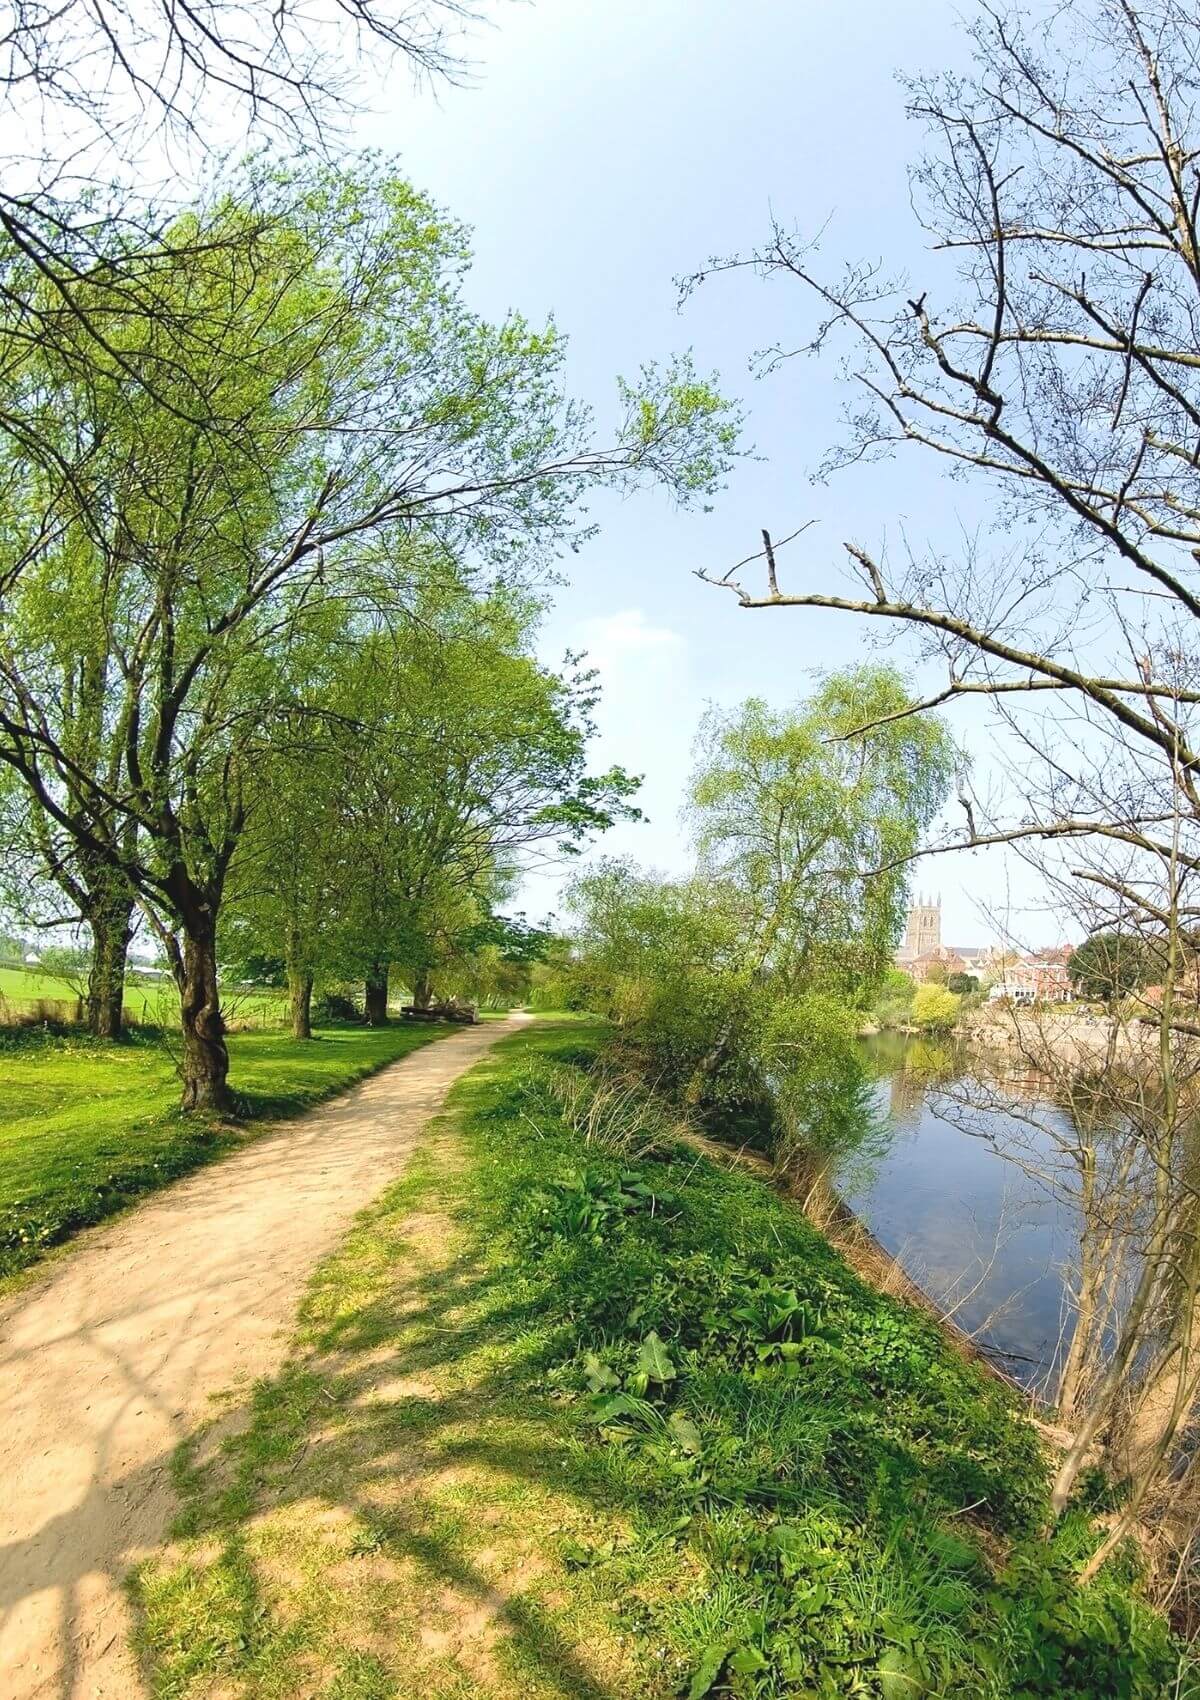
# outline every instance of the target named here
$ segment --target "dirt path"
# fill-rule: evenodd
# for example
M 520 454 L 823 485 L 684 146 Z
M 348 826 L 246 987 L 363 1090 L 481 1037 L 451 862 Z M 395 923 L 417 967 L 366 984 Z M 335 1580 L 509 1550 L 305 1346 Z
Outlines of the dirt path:
M 0 1696 L 7 1700 L 129 1700 L 144 1692 L 130 1650 L 122 1578 L 138 1555 L 161 1542 L 175 1509 L 169 1466 L 176 1444 L 206 1412 L 207 1400 L 239 1377 L 256 1378 L 278 1367 L 306 1277 L 361 1209 L 397 1175 L 452 1082 L 522 1018 L 465 1030 L 414 1053 L 346 1094 L 167 1191 L 90 1237 L 39 1283 L 0 1311 Z

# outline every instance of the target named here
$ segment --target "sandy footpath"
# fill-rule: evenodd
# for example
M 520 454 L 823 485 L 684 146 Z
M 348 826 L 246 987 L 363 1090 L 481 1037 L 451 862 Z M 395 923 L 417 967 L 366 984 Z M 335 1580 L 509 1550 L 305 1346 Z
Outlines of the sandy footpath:
M 154 1197 L 115 1223 L 95 1229 L 39 1281 L 0 1308 L 0 1697 L 6 1700 L 133 1700 L 144 1691 L 128 1644 L 129 1618 L 121 1583 L 132 1561 L 161 1540 L 175 1511 L 169 1464 L 176 1445 L 207 1412 L 209 1398 L 239 1379 L 267 1375 L 281 1363 L 302 1288 L 314 1265 L 343 1236 L 353 1217 L 402 1170 L 428 1118 L 439 1110 L 449 1086 L 519 1019 L 471 1027 L 417 1051 L 338 1098 Z

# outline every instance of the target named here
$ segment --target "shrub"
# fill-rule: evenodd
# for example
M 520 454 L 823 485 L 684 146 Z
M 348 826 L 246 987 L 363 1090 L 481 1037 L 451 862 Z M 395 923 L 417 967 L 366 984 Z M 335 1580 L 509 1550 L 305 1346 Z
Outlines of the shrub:
M 312 1021 L 320 1025 L 342 1022 L 361 1022 L 363 1018 L 362 1012 L 352 997 L 340 990 L 326 989 L 314 1001 L 312 1007 Z
M 943 986 L 928 982 L 917 987 L 912 1004 L 912 1018 L 915 1024 L 929 1031 L 947 1031 L 955 1025 L 959 1013 L 961 1001 L 960 997 Z

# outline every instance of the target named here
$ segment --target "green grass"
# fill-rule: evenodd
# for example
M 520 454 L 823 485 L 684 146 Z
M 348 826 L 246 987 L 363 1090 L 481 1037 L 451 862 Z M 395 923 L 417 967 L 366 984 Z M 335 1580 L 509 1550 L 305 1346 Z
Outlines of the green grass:
M 216 1125 L 178 1111 L 179 1083 L 170 1049 L 158 1039 L 142 1036 L 124 1044 L 0 1032 L 0 1278 L 12 1276 L 77 1231 L 108 1216 L 132 1200 L 245 1142 L 245 1130 Z M 254 1123 L 295 1113 L 438 1036 L 442 1030 L 394 1027 L 377 1030 L 345 1028 L 322 1031 L 316 1042 L 304 1043 L 278 1033 L 236 1032 L 230 1035 L 231 1079 L 247 1121 Z
M 1086 1506 L 1073 1508 L 1051 1546 L 1044 1542 L 1048 1463 L 1014 1396 L 957 1355 L 926 1317 L 863 1286 L 793 1208 L 762 1184 L 670 1143 L 639 1155 L 620 1148 L 619 1128 L 581 1115 L 596 1036 L 580 1025 L 506 1040 L 456 1091 L 453 1129 L 370 1212 L 313 1283 L 285 1371 L 229 1404 L 179 1455 L 183 1516 L 173 1546 L 142 1566 L 132 1583 L 146 1673 L 158 1700 L 262 1700 L 304 1693 L 332 1700 L 659 1700 L 675 1695 L 880 1700 L 1109 1700 L 1194 1695 L 1164 1626 L 1118 1566 L 1081 1591 L 1073 1575 L 1098 1537 Z
M 43 1004 L 62 1005 L 55 1013 L 59 1019 L 69 1020 L 80 996 L 77 987 L 67 980 L 33 966 L 20 968 L 0 966 L 0 1010 L 6 1005 L 16 1012 L 26 1012 Z M 178 994 L 170 980 L 149 980 L 133 974 L 127 976 L 124 1002 L 127 1019 L 139 1025 L 157 1026 L 177 1019 Z M 282 1020 L 286 1012 L 284 994 L 280 989 L 266 988 L 243 991 L 228 987 L 221 993 L 227 1019 L 234 1024 L 269 1024 Z

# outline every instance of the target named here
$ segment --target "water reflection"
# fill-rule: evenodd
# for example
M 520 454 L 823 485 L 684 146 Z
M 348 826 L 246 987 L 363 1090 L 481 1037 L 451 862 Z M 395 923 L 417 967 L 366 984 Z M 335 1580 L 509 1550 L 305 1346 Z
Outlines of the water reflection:
M 1074 1139 L 1069 1114 L 1043 1096 L 1047 1084 L 1034 1075 L 1005 1079 L 1005 1090 L 1014 1096 L 1011 1109 L 998 1108 L 992 1090 L 975 1091 L 976 1080 L 956 1046 L 883 1035 L 866 1042 L 867 1063 L 876 1081 L 876 1102 L 890 1134 L 867 1165 L 860 1156 L 843 1166 L 839 1177 L 843 1195 L 885 1248 L 942 1309 L 1004 1360 L 1006 1367 L 1027 1385 L 1040 1389 L 1054 1374 L 1071 1324 L 1072 1308 L 1066 1295 L 1078 1263 L 1080 1213 L 1072 1198 L 1072 1179 L 1064 1148 Z

